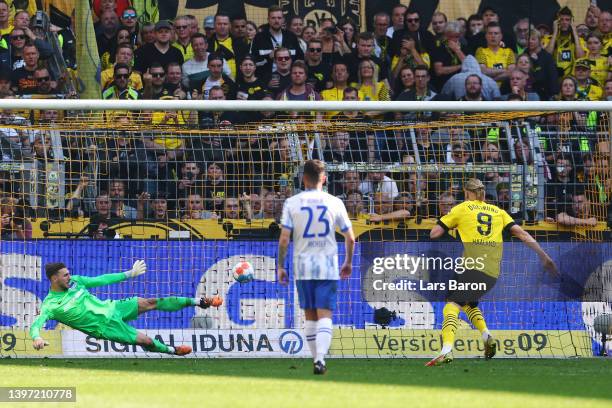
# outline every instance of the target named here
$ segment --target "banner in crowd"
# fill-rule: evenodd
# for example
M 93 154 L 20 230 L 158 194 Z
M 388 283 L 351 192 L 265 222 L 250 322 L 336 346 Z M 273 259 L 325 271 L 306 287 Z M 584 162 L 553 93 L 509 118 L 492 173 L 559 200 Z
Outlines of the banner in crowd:
M 9 332 L 28 329 L 39 311 L 40 303 L 48 292 L 49 285 L 43 270 L 44 263 L 62 261 L 69 266 L 72 274 L 91 276 L 130 269 L 136 259 L 145 259 L 148 267 L 146 275 L 137 279 L 92 289 L 92 293 L 103 299 L 119 299 L 132 296 L 151 297 L 181 296 L 192 297 L 219 295 L 224 299 L 223 307 L 204 310 L 190 307 L 177 312 L 153 311 L 142 315 L 130 324 L 142 330 L 178 330 L 239 331 L 262 330 L 278 340 L 281 331 L 291 330 L 298 331 L 303 327 L 303 316 L 299 309 L 294 285 L 282 286 L 275 280 L 276 241 L 142 241 L 119 240 L 103 241 L 75 240 L 41 241 L 1 241 L 0 288 L 0 327 Z M 587 243 L 551 242 L 542 244 L 560 267 L 566 285 L 552 285 L 544 276 L 535 254 L 516 243 L 507 249 L 498 283 L 481 304 L 491 330 L 516 330 L 530 334 L 532 342 L 543 341 L 537 333 L 551 334 L 546 341 L 549 346 L 565 350 L 565 346 L 555 343 L 552 337 L 570 335 L 571 342 L 582 339 L 575 333 L 587 330 L 594 339 L 593 350 L 597 350 L 597 337 L 592 328 L 594 317 L 604 313 L 612 313 L 612 305 L 599 295 L 610 292 L 610 288 L 601 288 L 612 265 L 611 249 L 608 244 Z M 443 301 L 416 291 L 408 301 L 397 300 L 391 293 L 371 299 L 364 285 L 375 263 L 374 257 L 392 257 L 396 254 L 431 255 L 433 242 L 386 242 L 382 243 L 358 243 L 356 250 L 352 278 L 338 283 L 338 307 L 334 315 L 334 323 L 340 327 L 356 330 L 346 341 L 353 341 L 381 328 L 374 312 L 377 308 L 386 307 L 398 317 L 387 324 L 390 330 L 441 330 Z M 243 260 L 251 261 L 255 270 L 255 280 L 241 285 L 233 279 L 232 266 Z M 594 297 L 580 297 L 578 287 L 596 289 Z M 49 322 L 45 329 L 56 329 L 57 322 Z M 591 349 L 591 344 L 577 344 L 576 348 Z M 519 332 L 505 336 L 518 341 Z M 366 341 L 370 347 L 377 342 L 371 339 Z M 356 354 L 355 345 L 346 352 Z

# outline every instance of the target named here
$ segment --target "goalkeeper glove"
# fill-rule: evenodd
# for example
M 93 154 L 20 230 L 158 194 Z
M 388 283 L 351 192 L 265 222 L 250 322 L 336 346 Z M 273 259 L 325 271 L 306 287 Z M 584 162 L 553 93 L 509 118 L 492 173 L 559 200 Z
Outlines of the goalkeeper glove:
M 145 273 L 146 271 L 146 263 L 142 260 L 137 260 L 133 265 L 131 270 L 125 272 L 127 278 L 134 278 Z

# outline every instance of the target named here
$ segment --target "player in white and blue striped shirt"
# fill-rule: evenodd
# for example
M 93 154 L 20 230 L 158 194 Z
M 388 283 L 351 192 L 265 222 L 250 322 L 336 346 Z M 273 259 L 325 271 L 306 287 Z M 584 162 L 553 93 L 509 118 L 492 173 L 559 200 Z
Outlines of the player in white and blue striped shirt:
M 281 221 L 282 227 L 278 251 L 278 279 L 281 284 L 288 285 L 288 275 L 284 265 L 291 234 L 294 242 L 293 271 L 296 281 L 300 306 L 305 311 L 305 335 L 313 357 L 315 374 L 324 374 L 327 370 L 324 358 L 328 351 L 332 340 L 332 314 L 336 307 L 337 280 L 341 277 L 348 278 L 352 271 L 352 262 L 355 240 L 352 225 L 343 201 L 321 190 L 326 180 L 324 163 L 318 160 L 310 160 L 305 163 L 303 179 L 306 190 L 285 200 Z M 345 238 L 346 257 L 342 267 L 338 268 L 338 250 L 334 234 L 337 227 Z

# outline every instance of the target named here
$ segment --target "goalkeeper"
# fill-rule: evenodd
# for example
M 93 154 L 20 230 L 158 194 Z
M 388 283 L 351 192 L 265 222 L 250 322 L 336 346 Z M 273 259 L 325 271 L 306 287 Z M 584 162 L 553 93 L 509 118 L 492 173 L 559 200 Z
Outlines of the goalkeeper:
M 72 276 L 64 263 L 50 263 L 45 265 L 46 274 L 51 283 L 50 291 L 43 301 L 40 314 L 34 322 L 30 330 L 34 348 L 40 350 L 47 344 L 40 335 L 40 331 L 44 326 L 46 321 L 52 319 L 97 338 L 133 345 L 138 345 L 149 351 L 169 354 L 184 355 L 191 353 L 192 348 L 187 345 L 171 347 L 138 331 L 125 322 L 134 320 L 141 314 L 152 310 L 175 311 L 192 306 L 207 308 L 211 306 L 219 307 L 222 303 L 222 299 L 218 297 L 196 299 L 183 297 L 149 298 L 132 297 L 119 300 L 101 300 L 88 292 L 89 288 L 120 282 L 130 278 L 134 278 L 147 272 L 145 261 L 137 260 L 130 271 L 106 274 L 96 277 Z

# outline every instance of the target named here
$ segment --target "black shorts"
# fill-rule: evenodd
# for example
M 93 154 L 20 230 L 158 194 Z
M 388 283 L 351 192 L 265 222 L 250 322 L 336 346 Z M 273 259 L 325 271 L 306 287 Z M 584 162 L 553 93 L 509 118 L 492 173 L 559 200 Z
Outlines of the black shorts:
M 467 270 L 462 274 L 455 274 L 447 283 L 448 293 L 447 291 L 446 301 L 456 303 L 461 306 L 469 305 L 473 307 L 477 306 L 480 299 L 487 293 L 492 290 L 496 283 L 497 279 L 477 270 Z M 453 288 L 452 284 L 456 285 Z

